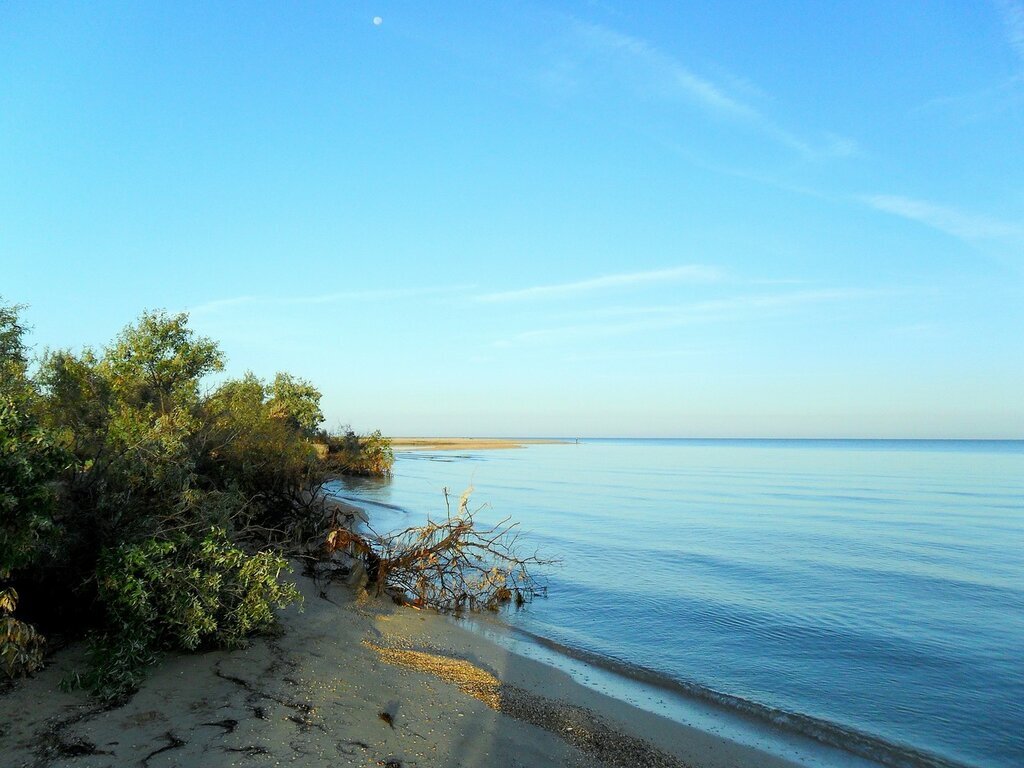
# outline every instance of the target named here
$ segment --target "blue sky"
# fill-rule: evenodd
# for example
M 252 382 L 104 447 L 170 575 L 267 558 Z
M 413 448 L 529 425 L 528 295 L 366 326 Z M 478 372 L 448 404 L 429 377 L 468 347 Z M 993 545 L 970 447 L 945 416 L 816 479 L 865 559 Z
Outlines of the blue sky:
M 365 3 L 5 3 L 0 6 L 0 296 L 24 304 L 39 347 L 101 345 L 146 307 L 191 311 L 194 327 L 222 342 L 232 374 L 289 370 L 320 385 L 329 423 L 403 434 L 730 436 L 1024 437 L 1024 5 L 1021 1 L 808 3 L 434 3 L 381 1 Z

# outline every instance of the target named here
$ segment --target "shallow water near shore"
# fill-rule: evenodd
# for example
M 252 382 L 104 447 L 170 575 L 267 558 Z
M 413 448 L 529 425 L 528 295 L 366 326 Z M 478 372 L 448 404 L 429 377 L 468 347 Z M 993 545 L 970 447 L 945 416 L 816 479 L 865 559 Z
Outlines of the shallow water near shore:
M 457 495 L 470 484 L 483 521 L 512 515 L 523 527 L 525 544 L 564 562 L 546 573 L 550 596 L 502 617 L 524 636 L 536 636 L 550 649 L 723 707 L 770 721 L 893 765 L 961 764 L 986 768 L 1024 764 L 1024 441 L 583 440 L 579 445 L 533 445 L 515 450 L 468 452 L 400 452 L 393 478 L 388 482 L 348 481 L 337 492 L 367 505 L 377 530 L 415 525 L 427 515 L 443 515 L 442 487 Z

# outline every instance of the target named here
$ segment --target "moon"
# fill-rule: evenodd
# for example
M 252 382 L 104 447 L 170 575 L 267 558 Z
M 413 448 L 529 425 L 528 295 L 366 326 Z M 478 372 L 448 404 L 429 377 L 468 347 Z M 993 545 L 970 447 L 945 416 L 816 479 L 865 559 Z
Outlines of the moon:
M 372 22 L 375 26 L 380 26 L 383 22 L 383 20 L 381 16 L 377 16 L 373 17 Z

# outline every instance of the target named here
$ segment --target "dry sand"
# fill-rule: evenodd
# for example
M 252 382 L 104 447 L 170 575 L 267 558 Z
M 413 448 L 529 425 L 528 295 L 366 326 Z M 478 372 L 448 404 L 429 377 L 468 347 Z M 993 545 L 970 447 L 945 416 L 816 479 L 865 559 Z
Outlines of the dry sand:
M 341 584 L 321 589 L 308 578 L 297 579 L 305 598 L 304 611 L 284 611 L 280 636 L 259 638 L 242 651 L 170 656 L 152 670 L 142 688 L 123 706 L 106 710 L 80 692 L 60 692 L 57 681 L 82 660 L 81 647 L 57 653 L 46 669 L 0 696 L 0 766 L 69 766 L 77 768 L 116 766 L 333 766 L 445 767 L 664 766 L 781 768 L 789 763 L 637 709 L 576 684 L 564 673 L 514 654 L 445 618 L 364 596 Z
M 519 448 L 534 444 L 569 444 L 569 441 L 549 439 L 474 438 L 456 437 L 416 438 L 402 437 L 392 438 L 392 448 L 399 450 L 485 450 Z

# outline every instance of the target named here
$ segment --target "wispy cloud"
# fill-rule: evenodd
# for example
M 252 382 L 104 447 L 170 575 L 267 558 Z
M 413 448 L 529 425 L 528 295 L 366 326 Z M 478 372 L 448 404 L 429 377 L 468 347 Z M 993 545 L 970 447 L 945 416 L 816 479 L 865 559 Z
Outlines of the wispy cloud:
M 988 216 L 966 212 L 952 207 L 895 195 L 869 195 L 860 198 L 861 202 L 881 211 L 920 223 L 947 234 L 966 240 L 982 240 L 1024 236 L 1024 224 L 1004 221 Z
M 987 87 L 931 99 L 910 110 L 910 115 L 925 114 L 938 111 L 946 113 L 949 119 L 963 125 L 990 120 L 1001 116 L 1009 110 L 1018 108 L 1024 101 L 1024 66 L 1020 72 Z
M 206 315 L 241 306 L 300 306 L 321 305 L 348 302 L 386 301 L 397 299 L 468 291 L 474 289 L 474 285 L 457 285 L 413 288 L 381 289 L 336 292 L 332 293 L 289 297 L 255 296 L 251 295 L 212 300 L 185 310 L 194 316 Z
M 618 288 L 653 283 L 682 281 L 701 282 L 709 282 L 721 279 L 723 273 L 717 268 L 699 265 L 686 265 L 672 268 L 641 272 L 612 274 L 573 282 L 534 286 L 521 289 L 483 294 L 476 297 L 477 302 L 506 302 L 530 300 L 573 295 L 592 291 Z
M 554 343 L 594 337 L 601 338 L 647 332 L 701 323 L 731 322 L 778 313 L 790 312 L 809 305 L 831 304 L 875 298 L 893 294 L 893 289 L 823 289 L 770 294 L 744 295 L 680 305 L 637 308 L 631 314 L 645 317 L 624 322 L 602 322 L 577 324 L 531 330 L 497 342 L 495 346 L 508 347 L 526 343 Z
M 1003 116 L 1007 111 L 1019 109 L 1024 100 L 1024 3 L 1019 0 L 991 0 L 1001 20 L 1007 44 L 1018 59 L 1016 71 L 982 88 L 975 88 L 929 99 L 910 110 L 910 114 L 928 113 L 938 111 L 948 113 L 948 118 L 960 124 L 968 124 L 991 120 Z
M 608 53 L 624 55 L 641 62 L 658 72 L 662 77 L 665 84 L 707 108 L 736 117 L 751 118 L 758 116 L 756 110 L 725 93 L 723 88 L 708 80 L 697 75 L 672 57 L 662 52 L 646 41 L 614 30 L 605 26 L 574 19 L 574 29 L 587 43 Z
M 1020 60 L 1024 66 L 1024 4 L 1018 0 L 995 0 L 995 4 L 1001 16 L 1009 44 L 1014 49 Z
M 844 157 L 859 154 L 859 147 L 853 139 L 831 133 L 825 135 L 820 140 L 810 141 L 781 126 L 724 84 L 696 73 L 676 58 L 643 39 L 601 25 L 572 18 L 570 27 L 584 44 L 609 56 L 623 59 L 646 70 L 652 88 L 668 95 L 681 97 L 715 116 L 724 117 L 753 126 L 767 137 L 809 159 L 818 159 L 828 157 Z M 755 90 L 748 86 L 745 91 Z

